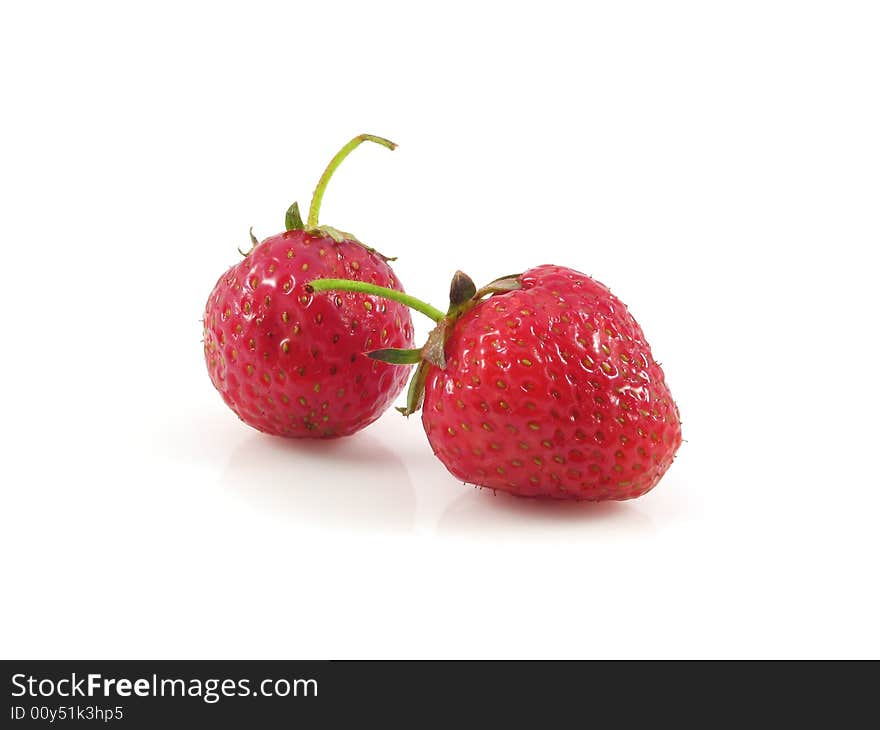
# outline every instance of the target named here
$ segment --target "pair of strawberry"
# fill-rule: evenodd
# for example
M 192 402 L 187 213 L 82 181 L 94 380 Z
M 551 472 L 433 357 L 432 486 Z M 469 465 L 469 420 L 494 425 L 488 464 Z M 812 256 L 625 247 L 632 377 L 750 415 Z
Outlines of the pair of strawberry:
M 298 438 L 330 438 L 350 435 L 376 420 L 400 394 L 408 375 L 407 365 L 415 365 L 403 414 L 409 415 L 421 408 L 424 428 L 435 453 L 453 475 L 466 482 L 525 496 L 586 500 L 620 500 L 639 496 L 654 487 L 670 465 L 681 442 L 679 413 L 641 330 L 623 303 L 598 281 L 565 267 L 546 265 L 495 280 L 479 290 L 463 272 L 455 274 L 446 313 L 406 294 L 385 257 L 347 233 L 317 223 L 326 184 L 342 160 L 364 140 L 395 148 L 386 139 L 361 134 L 339 150 L 317 185 L 305 224 L 295 202 L 287 212 L 285 232 L 258 242 L 255 238 L 244 259 L 221 276 L 209 298 L 204 317 L 204 349 L 210 377 L 228 405 L 246 423 L 269 434 Z M 414 348 L 410 307 L 437 322 L 424 347 Z

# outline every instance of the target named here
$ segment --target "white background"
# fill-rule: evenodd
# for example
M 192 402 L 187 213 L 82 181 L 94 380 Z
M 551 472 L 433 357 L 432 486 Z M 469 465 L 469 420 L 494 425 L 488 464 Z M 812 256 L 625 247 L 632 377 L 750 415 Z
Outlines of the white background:
M 880 23 L 876 4 L 847 2 L 501 3 L 388 3 L 6 3 L 0 12 L 3 340 L 0 654 L 6 658 L 671 657 L 878 657 L 878 369 L 876 253 L 880 238 Z M 332 443 L 285 442 L 250 431 L 227 410 L 207 379 L 200 342 L 203 303 L 219 274 L 237 260 L 251 224 L 262 238 L 280 230 L 290 201 L 305 204 L 327 160 L 360 131 L 388 136 L 401 148 L 361 147 L 342 167 L 327 192 L 321 218 L 400 258 L 394 267 L 409 291 L 442 305 L 452 271 L 462 267 L 479 282 L 542 263 L 568 264 L 611 286 L 641 322 L 680 406 L 686 440 L 672 469 L 652 493 L 631 503 L 597 505 L 538 504 L 461 486 L 433 457 L 418 421 L 391 413 L 354 438 Z

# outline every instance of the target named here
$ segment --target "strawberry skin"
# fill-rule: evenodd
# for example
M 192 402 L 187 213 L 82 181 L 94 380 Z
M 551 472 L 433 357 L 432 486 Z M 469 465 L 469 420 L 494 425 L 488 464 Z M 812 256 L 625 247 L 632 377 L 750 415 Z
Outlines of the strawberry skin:
M 355 241 L 341 240 L 302 230 L 290 230 L 260 242 L 243 260 L 221 276 L 208 299 L 204 317 L 204 353 L 211 380 L 227 404 L 244 422 L 265 433 L 296 438 L 330 438 L 350 435 L 376 420 L 391 404 L 405 385 L 408 369 L 363 357 L 362 353 L 378 347 L 412 347 L 413 330 L 408 307 L 363 293 L 339 293 L 332 296 L 315 296 L 304 286 L 312 279 L 344 277 L 403 291 L 399 281 L 383 258 Z
M 680 414 L 640 328 L 625 306 L 605 286 L 581 273 L 562 267 L 544 264 L 519 276 L 520 289 L 498 294 L 476 305 L 456 322 L 446 344 L 446 369 L 431 365 L 426 378 L 422 422 L 434 452 L 452 474 L 463 481 L 523 496 L 596 501 L 633 499 L 652 489 L 669 467 L 681 442 Z

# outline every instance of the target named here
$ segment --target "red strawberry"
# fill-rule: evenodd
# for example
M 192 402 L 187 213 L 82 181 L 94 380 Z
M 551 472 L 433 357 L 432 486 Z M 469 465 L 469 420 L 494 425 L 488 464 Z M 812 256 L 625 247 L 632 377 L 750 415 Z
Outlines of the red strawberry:
M 641 330 L 624 305 L 605 286 L 587 276 L 564 267 L 546 265 L 494 282 L 479 292 L 463 274 L 453 282 L 450 311 L 443 319 L 422 308 L 440 322 L 422 351 L 371 353 L 373 357 L 395 362 L 421 360 L 411 385 L 407 414 L 419 408 L 422 389 L 424 393 L 423 424 L 434 452 L 452 474 L 464 481 L 518 495 L 581 500 L 620 500 L 638 497 L 654 487 L 670 465 L 682 439 L 678 410 Z
M 365 293 L 345 293 L 317 298 L 304 285 L 316 277 L 342 277 L 403 291 L 386 259 L 350 235 L 316 223 L 324 187 L 341 160 L 363 140 L 374 141 L 393 149 L 393 143 L 366 135 L 354 139 L 333 159 L 315 191 L 307 227 L 302 224 L 296 203 L 288 210 L 287 231 L 254 244 L 243 260 L 222 275 L 209 296 L 204 316 L 204 352 L 211 380 L 232 410 L 246 423 L 266 433 L 291 437 L 325 438 L 349 435 L 371 423 L 390 406 L 406 382 L 407 370 L 360 356 L 364 351 L 386 346 L 409 347 L 412 342 L 412 324 L 407 306 Z

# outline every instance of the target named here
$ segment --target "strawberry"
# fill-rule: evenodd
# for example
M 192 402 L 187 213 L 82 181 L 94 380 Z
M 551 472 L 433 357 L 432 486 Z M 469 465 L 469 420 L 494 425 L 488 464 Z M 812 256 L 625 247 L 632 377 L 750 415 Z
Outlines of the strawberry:
M 318 223 L 318 213 L 325 186 L 343 158 L 362 141 L 373 141 L 393 149 L 393 142 L 363 134 L 344 147 L 330 163 L 315 192 L 306 225 L 302 222 L 296 202 L 287 210 L 286 231 L 258 242 L 251 233 L 252 247 L 243 260 L 221 275 L 209 297 L 204 316 L 204 353 L 211 380 L 227 404 L 244 422 L 265 433 L 296 438 L 331 438 L 352 434 L 375 420 L 391 405 L 406 383 L 406 369 L 361 357 L 362 352 L 382 346 L 407 348 L 413 343 L 410 313 L 405 305 L 359 292 L 316 298 L 305 286 L 314 277 L 345 278 L 403 291 L 386 258 L 361 243 L 352 235 Z
M 445 314 L 421 302 L 418 308 L 439 323 L 421 350 L 381 350 L 369 354 L 374 358 L 397 363 L 419 363 L 410 388 L 407 416 L 419 408 L 423 398 L 422 423 L 434 452 L 452 474 L 463 481 L 522 496 L 596 501 L 633 499 L 652 489 L 669 467 L 682 440 L 679 412 L 639 325 L 608 288 L 584 274 L 559 266 L 543 265 L 519 275 L 498 279 L 480 291 L 459 271 L 452 285 L 449 311 Z M 314 282 L 313 290 L 344 290 L 344 282 Z M 391 291 L 383 294 L 403 302 Z

